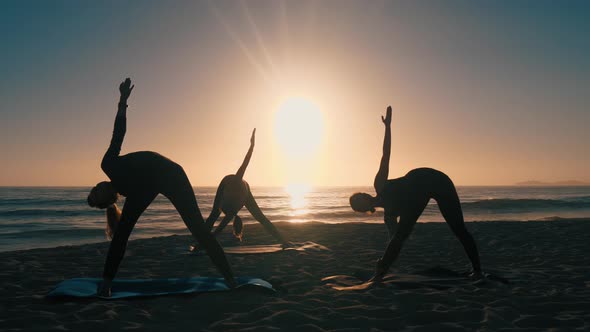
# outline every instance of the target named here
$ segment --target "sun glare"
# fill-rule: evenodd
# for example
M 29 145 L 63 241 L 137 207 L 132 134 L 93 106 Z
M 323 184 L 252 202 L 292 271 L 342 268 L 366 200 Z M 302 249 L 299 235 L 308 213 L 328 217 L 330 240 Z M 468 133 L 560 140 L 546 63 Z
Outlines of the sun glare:
M 288 98 L 279 107 L 275 115 L 275 136 L 284 153 L 291 158 L 309 157 L 316 151 L 320 144 L 322 139 L 324 126 L 322 113 L 316 105 L 308 100 L 301 98 Z

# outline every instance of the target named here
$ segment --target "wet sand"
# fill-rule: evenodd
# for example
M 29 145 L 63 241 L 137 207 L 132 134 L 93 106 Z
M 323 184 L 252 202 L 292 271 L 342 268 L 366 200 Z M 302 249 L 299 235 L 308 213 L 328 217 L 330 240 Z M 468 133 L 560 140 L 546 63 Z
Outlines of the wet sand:
M 292 241 L 313 241 L 332 249 L 328 251 L 288 252 L 254 255 L 228 255 L 236 275 L 260 277 L 272 283 L 278 291 L 274 294 L 248 290 L 228 292 L 109 301 L 95 299 L 73 300 L 49 300 L 44 297 L 57 283 L 70 277 L 100 277 L 108 243 L 0 253 L 1 302 L 0 307 L 0 331 L 38 331 L 57 330 L 80 331 L 136 329 L 154 331 L 185 330 L 226 331 L 230 330 L 251 331 L 289 330 L 296 331 L 427 331 L 444 330 L 521 331 L 590 329 L 590 240 L 590 219 L 527 222 L 488 222 L 468 223 L 468 228 L 478 242 L 483 269 L 508 279 L 510 283 L 461 283 L 442 289 L 425 286 L 406 287 L 393 285 L 361 291 L 336 291 L 320 279 L 342 274 L 367 278 L 371 275 L 375 261 L 382 253 L 387 243 L 387 231 L 383 224 L 331 224 L 311 223 L 301 224 L 277 223 L 278 228 Z M 130 241 L 117 278 L 159 278 L 219 275 L 205 255 L 188 254 L 191 237 L 183 235 Z M 469 272 L 470 265 L 459 242 L 444 223 L 418 223 L 390 273 L 416 275 L 435 266 L 459 272 Z M 274 243 L 259 225 L 245 225 L 245 245 Z M 219 239 L 223 246 L 236 245 L 228 229 Z

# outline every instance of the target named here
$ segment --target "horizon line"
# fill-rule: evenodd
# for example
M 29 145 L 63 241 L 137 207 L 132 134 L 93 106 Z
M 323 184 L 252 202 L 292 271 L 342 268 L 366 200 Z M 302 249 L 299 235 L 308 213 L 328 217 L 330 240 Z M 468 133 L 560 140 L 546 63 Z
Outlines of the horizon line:
M 565 184 L 546 182 L 541 182 L 537 184 L 515 183 L 511 184 L 470 184 L 466 185 L 460 184 L 455 184 L 456 187 L 583 187 L 590 186 L 590 182 L 579 181 L 577 184 Z M 0 188 L 90 188 L 95 185 L 0 185 Z M 369 188 L 373 186 L 369 185 L 309 185 L 313 188 L 334 188 L 357 187 L 365 187 Z M 250 186 L 257 188 L 282 188 L 288 186 L 288 184 L 283 185 L 256 185 Z M 192 185 L 193 188 L 215 188 L 219 185 Z

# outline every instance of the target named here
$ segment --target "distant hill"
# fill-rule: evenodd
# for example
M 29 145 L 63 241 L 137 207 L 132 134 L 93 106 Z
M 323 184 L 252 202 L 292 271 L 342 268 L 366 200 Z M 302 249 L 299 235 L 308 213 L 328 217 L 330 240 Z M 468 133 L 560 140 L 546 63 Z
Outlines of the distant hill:
M 520 182 L 516 183 L 517 186 L 590 186 L 590 183 L 574 180 L 564 181 L 550 182 L 546 182 L 538 181 L 530 180 L 532 181 L 528 181 Z

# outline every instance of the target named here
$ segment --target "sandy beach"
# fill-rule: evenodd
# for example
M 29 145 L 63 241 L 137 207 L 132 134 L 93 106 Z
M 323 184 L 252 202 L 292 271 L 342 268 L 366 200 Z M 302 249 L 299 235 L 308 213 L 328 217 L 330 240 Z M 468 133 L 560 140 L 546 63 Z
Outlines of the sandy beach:
M 458 284 L 447 288 L 388 286 L 362 291 L 336 291 L 320 280 L 325 277 L 342 274 L 367 278 L 371 275 L 375 261 L 384 250 L 388 237 L 383 224 L 365 224 L 277 223 L 278 228 L 293 241 L 312 241 L 328 247 L 330 251 L 288 252 L 254 255 L 229 255 L 236 276 L 256 276 L 271 282 L 278 291 L 273 295 L 253 290 L 109 301 L 95 299 L 77 300 L 49 300 L 44 297 L 57 283 L 67 278 L 100 276 L 108 243 L 0 253 L 1 304 L 0 329 L 4 331 L 38 331 L 57 330 L 80 331 L 136 329 L 158 331 L 186 331 L 191 330 L 220 331 L 234 330 L 247 331 L 286 330 L 301 331 L 407 331 L 472 330 L 490 331 L 585 330 L 590 329 L 590 246 L 588 239 L 590 220 L 559 220 L 531 222 L 480 222 L 467 224 L 478 244 L 484 270 L 509 279 L 508 285 L 496 282 Z M 219 275 L 207 257 L 188 253 L 190 236 L 170 236 L 131 241 L 117 278 L 160 278 Z M 444 223 L 418 223 L 390 273 L 413 274 L 436 267 L 462 272 L 468 271 L 470 266 L 461 246 Z M 274 242 L 259 225 L 246 225 L 244 244 L 261 244 Z M 219 239 L 223 246 L 237 245 L 228 231 Z

